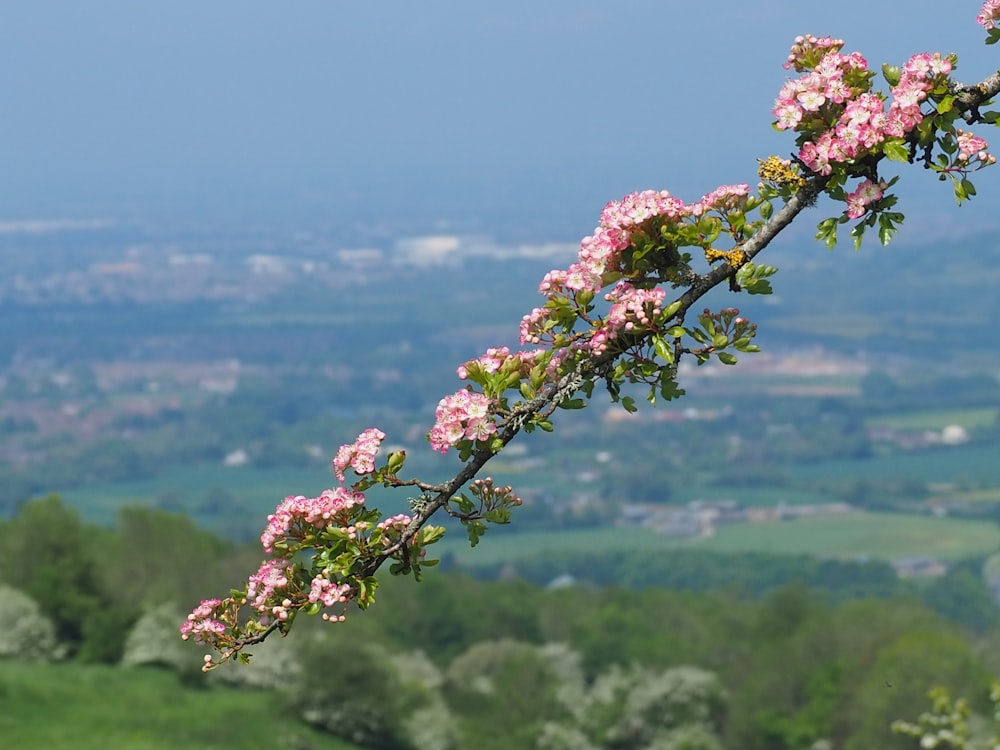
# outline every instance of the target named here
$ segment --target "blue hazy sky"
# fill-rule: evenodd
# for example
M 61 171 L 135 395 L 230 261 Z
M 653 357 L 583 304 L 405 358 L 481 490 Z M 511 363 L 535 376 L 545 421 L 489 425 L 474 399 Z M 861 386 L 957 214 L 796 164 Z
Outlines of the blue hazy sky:
M 922 51 L 960 52 L 960 78 L 975 80 L 1000 67 L 1000 47 L 985 47 L 974 19 L 981 3 L 968 0 L 840 1 L 762 0 L 755 2 L 512 0 L 496 3 L 401 0 L 349 4 L 335 0 L 86 0 L 0 0 L 0 218 L 198 213 L 235 216 L 326 215 L 331 221 L 400 216 L 543 225 L 547 219 L 588 232 L 605 200 L 637 188 L 664 188 L 692 200 L 718 184 L 754 180 L 755 156 L 792 151 L 792 138 L 771 130 L 769 109 L 786 73 L 781 66 L 792 38 L 799 33 L 838 35 L 867 56 L 872 67 Z M 955 212 L 947 187 L 913 169 L 906 198 L 943 216 L 987 223 L 997 202 L 1000 174 L 982 178 L 979 203 Z

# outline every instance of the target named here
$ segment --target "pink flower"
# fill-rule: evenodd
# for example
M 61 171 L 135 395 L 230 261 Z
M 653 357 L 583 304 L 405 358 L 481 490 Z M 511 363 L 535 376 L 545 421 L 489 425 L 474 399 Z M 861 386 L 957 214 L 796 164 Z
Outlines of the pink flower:
M 566 279 L 566 272 L 561 270 L 552 270 L 545 275 L 539 286 L 539 293 L 544 294 L 561 291 Z
M 187 640 L 193 637 L 196 642 L 208 645 L 214 642 L 213 636 L 218 636 L 226 631 L 226 626 L 214 618 L 223 602 L 218 599 L 208 599 L 202 601 L 186 618 L 180 629 L 182 639 Z
M 271 602 L 277 601 L 277 593 L 289 585 L 289 580 L 287 576 L 291 568 L 285 560 L 269 559 L 263 563 L 255 574 L 249 578 L 247 590 L 247 600 L 253 608 L 263 613 L 273 610 L 275 605 Z
M 299 536 L 310 527 L 326 528 L 330 526 L 347 526 L 350 522 L 350 511 L 356 506 L 364 504 L 365 498 L 363 494 L 343 487 L 325 490 L 318 498 L 307 498 L 303 496 L 288 496 L 279 504 L 274 513 L 268 516 L 268 524 L 261 536 L 261 543 L 265 551 L 269 554 L 273 553 L 277 543 L 289 537 Z
M 351 597 L 351 587 L 347 584 L 335 584 L 323 575 L 318 575 L 311 581 L 310 591 L 308 597 L 308 601 L 314 603 L 320 600 L 325 607 L 331 607 L 339 603 L 343 603 L 349 601 Z
M 540 344 L 545 333 L 545 323 L 549 317 L 549 311 L 543 308 L 535 308 L 532 312 L 522 318 L 520 325 L 520 342 L 523 344 Z
M 332 463 L 335 475 L 340 482 L 345 482 L 345 470 L 350 466 L 357 474 L 361 475 L 373 472 L 375 468 L 375 457 L 379 450 L 381 443 L 386 437 L 384 433 L 375 428 L 369 428 L 360 434 L 353 445 L 341 445 Z
M 772 111 L 777 120 L 776 124 L 779 129 L 793 129 L 797 127 L 802 118 L 802 111 L 795 103 L 780 103 L 780 99 L 778 104 Z
M 806 90 L 797 95 L 797 100 L 804 110 L 808 112 L 817 110 L 825 103 L 826 98 L 823 93 L 816 90 Z
M 491 402 L 489 398 L 483 394 L 466 389 L 441 399 L 436 410 L 436 423 L 428 435 L 429 440 L 433 449 L 444 453 L 462 439 L 478 440 L 494 432 L 496 428 L 492 417 L 489 413 Z
M 721 211 L 743 207 L 750 192 L 748 184 L 738 184 L 736 185 L 723 185 L 716 188 L 704 196 L 699 202 L 705 210 L 715 209 Z
M 980 155 L 985 153 L 988 145 L 986 140 L 971 133 L 961 130 L 957 130 L 957 140 L 960 153 L 966 161 L 971 160 L 974 156 L 979 155 L 980 160 L 985 160 L 985 157 Z
M 882 186 L 870 180 L 865 179 L 858 187 L 855 191 L 848 194 L 846 200 L 848 208 L 847 213 L 848 217 L 852 219 L 859 218 L 865 214 L 870 204 L 879 200 L 883 197 L 883 193 Z
M 508 347 L 488 348 L 486 353 L 474 361 L 480 365 L 483 371 L 488 374 L 492 374 L 498 371 L 501 367 L 510 357 L 510 351 Z M 468 379 L 468 366 L 473 360 L 458 367 L 457 370 L 458 377 L 463 380 Z
M 1000 0 L 987 0 L 982 7 L 981 11 L 977 16 L 977 22 L 981 25 L 988 31 L 992 31 L 996 27 L 996 23 L 1000 18 Z
M 383 545 L 388 546 L 400 538 L 400 534 L 404 531 L 411 525 L 412 521 L 411 517 L 405 514 L 398 514 L 381 521 L 376 527 L 386 532 L 382 539 Z

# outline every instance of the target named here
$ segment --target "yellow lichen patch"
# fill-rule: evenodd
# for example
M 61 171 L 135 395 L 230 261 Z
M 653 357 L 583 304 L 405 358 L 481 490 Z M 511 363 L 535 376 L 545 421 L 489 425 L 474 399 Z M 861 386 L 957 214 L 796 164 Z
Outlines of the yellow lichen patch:
M 706 259 L 709 263 L 713 263 L 719 260 L 723 260 L 730 266 L 735 269 L 739 268 L 748 261 L 746 254 L 740 246 L 728 251 L 724 251 L 709 247 L 705 249 L 705 255 Z
M 772 155 L 763 160 L 759 160 L 758 176 L 764 181 L 779 187 L 787 186 L 797 188 L 805 184 L 805 180 L 791 164 L 790 160 L 784 160 Z

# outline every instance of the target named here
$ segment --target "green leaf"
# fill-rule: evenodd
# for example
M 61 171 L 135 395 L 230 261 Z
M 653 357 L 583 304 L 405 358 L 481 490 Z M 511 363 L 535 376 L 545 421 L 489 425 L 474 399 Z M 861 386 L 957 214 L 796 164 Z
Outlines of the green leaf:
M 896 230 L 896 228 L 890 223 L 880 223 L 879 232 L 879 237 L 880 243 L 884 246 L 889 244 Z
M 652 337 L 652 340 L 655 351 L 660 358 L 668 363 L 672 363 L 674 360 L 674 356 L 673 349 L 662 336 L 656 335 Z
M 968 198 L 964 187 L 961 180 L 954 179 L 953 182 L 956 201 L 959 205 Z
M 473 501 L 463 493 L 452 500 L 457 504 L 459 512 L 463 514 L 468 514 L 472 512 L 475 506 Z
M 672 400 L 684 395 L 685 393 L 685 389 L 679 387 L 676 381 L 671 378 L 666 378 L 660 382 L 660 393 L 667 401 Z
M 702 330 L 695 328 L 687 332 L 688 334 L 698 342 L 703 344 L 708 342 L 708 337 Z
M 721 349 L 726 347 L 729 343 L 728 336 L 724 333 L 717 333 L 712 338 L 712 346 L 717 349 Z
M 729 352 L 724 352 L 717 353 L 718 358 L 723 364 L 730 365 L 735 365 L 737 362 L 737 357 Z
M 883 142 L 882 147 L 884 155 L 891 160 L 907 163 L 909 160 L 909 150 L 902 139 L 892 138 Z
M 472 521 L 464 521 L 467 528 L 467 532 L 471 547 L 477 546 L 481 537 L 486 533 L 487 527 L 481 521 L 476 520 Z
M 421 531 L 421 544 L 425 546 L 435 543 L 443 537 L 446 531 L 445 527 L 439 526 L 433 526 L 427 525 Z
M 636 406 L 634 398 L 630 396 L 626 396 L 621 398 L 621 404 L 625 410 L 631 413 L 634 413 L 638 411 L 638 407 Z
M 823 221 L 818 225 L 818 230 L 816 236 L 817 240 L 822 240 L 831 250 L 837 244 L 837 233 L 836 228 L 837 220 L 831 218 Z
M 664 320 L 668 320 L 673 317 L 680 308 L 682 304 L 682 300 L 676 300 L 669 305 L 663 310 L 662 315 Z
M 770 218 L 773 212 L 773 204 L 769 201 L 764 201 L 760 206 L 759 210 L 761 217 L 766 220 Z
M 670 328 L 665 331 L 666 336 L 673 338 L 679 338 L 683 336 L 686 332 L 685 327 L 677 325 Z
M 936 105 L 936 109 L 939 114 L 944 114 L 951 111 L 953 107 L 955 99 L 955 95 L 947 95 L 940 100 Z
M 577 398 L 568 398 L 558 404 L 559 408 L 569 410 L 573 410 L 585 408 L 587 402 L 583 399 Z
M 750 295 L 767 295 L 773 292 L 770 282 L 764 279 L 752 279 L 743 286 Z

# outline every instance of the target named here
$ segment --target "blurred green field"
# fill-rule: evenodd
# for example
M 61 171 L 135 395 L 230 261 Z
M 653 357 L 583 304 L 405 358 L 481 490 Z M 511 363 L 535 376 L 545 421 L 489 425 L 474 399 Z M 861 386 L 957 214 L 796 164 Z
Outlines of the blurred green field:
M 167 467 L 159 476 L 149 479 L 92 485 L 62 490 L 58 492 L 67 504 L 77 507 L 88 520 L 103 524 L 113 523 L 119 508 L 125 505 L 152 507 L 161 493 L 174 491 L 187 498 L 197 498 L 213 488 L 221 488 L 233 493 L 247 513 L 263 519 L 288 494 L 315 495 L 336 482 L 331 470 L 324 466 L 306 468 L 292 467 L 274 468 L 226 467 L 219 464 L 201 464 L 187 467 Z
M 516 531 L 516 516 L 511 527 L 491 527 L 475 548 L 470 548 L 464 529 L 450 529 L 442 541 L 428 550 L 428 556 L 439 556 L 447 552 L 462 564 L 475 565 L 488 565 L 507 562 L 515 562 L 520 557 L 535 556 L 542 551 L 579 553 L 595 549 L 608 551 L 621 550 L 655 550 L 676 546 L 676 541 L 643 528 L 633 527 L 592 528 L 551 531 Z
M 617 527 L 594 529 L 576 529 L 547 532 L 516 532 L 513 528 L 493 527 L 473 550 L 459 530 L 450 531 L 434 553 L 439 555 L 447 551 L 461 564 L 484 565 L 516 561 L 520 557 L 533 556 L 544 550 L 554 553 L 581 553 L 591 550 L 634 550 L 651 551 L 687 547 L 722 552 L 753 551 L 790 554 L 804 554 L 851 559 L 862 557 L 886 559 L 923 555 L 948 560 L 986 554 L 1000 549 L 1000 527 L 990 522 L 891 514 L 854 512 L 845 514 L 793 520 L 737 524 L 719 527 L 713 536 L 694 539 L 663 536 L 648 529 L 636 527 Z
M 946 492 L 941 495 L 946 501 L 958 503 L 1000 503 L 1000 487 L 954 492 Z
M 887 559 L 922 555 L 947 560 L 986 554 L 1000 549 L 1000 527 L 990 522 L 892 514 L 854 512 L 840 515 L 782 521 L 725 526 L 701 544 L 703 548 L 721 552 L 754 551 L 781 553 L 797 553 L 844 558 L 869 557 Z
M 0 661 L 0 748 L 60 750 L 176 750 L 180 748 L 219 750 L 266 747 L 293 750 L 351 750 L 354 746 L 310 729 L 287 712 L 283 697 L 269 692 L 210 687 L 185 687 L 174 672 L 154 668 L 127 668 L 74 664 L 38 665 L 13 661 Z
M 792 479 L 830 479 L 845 480 L 875 478 L 888 481 L 902 479 L 916 479 L 931 483 L 949 483 L 964 480 L 975 480 L 990 484 L 998 484 L 998 460 L 1000 449 L 996 444 L 948 446 L 859 460 L 835 460 L 796 465 L 787 469 Z
M 996 422 L 998 409 L 992 408 L 969 408 L 961 409 L 915 411 L 876 417 L 867 421 L 868 425 L 899 430 L 930 430 L 939 431 L 950 425 L 959 425 L 968 429 L 972 429 L 990 426 Z

